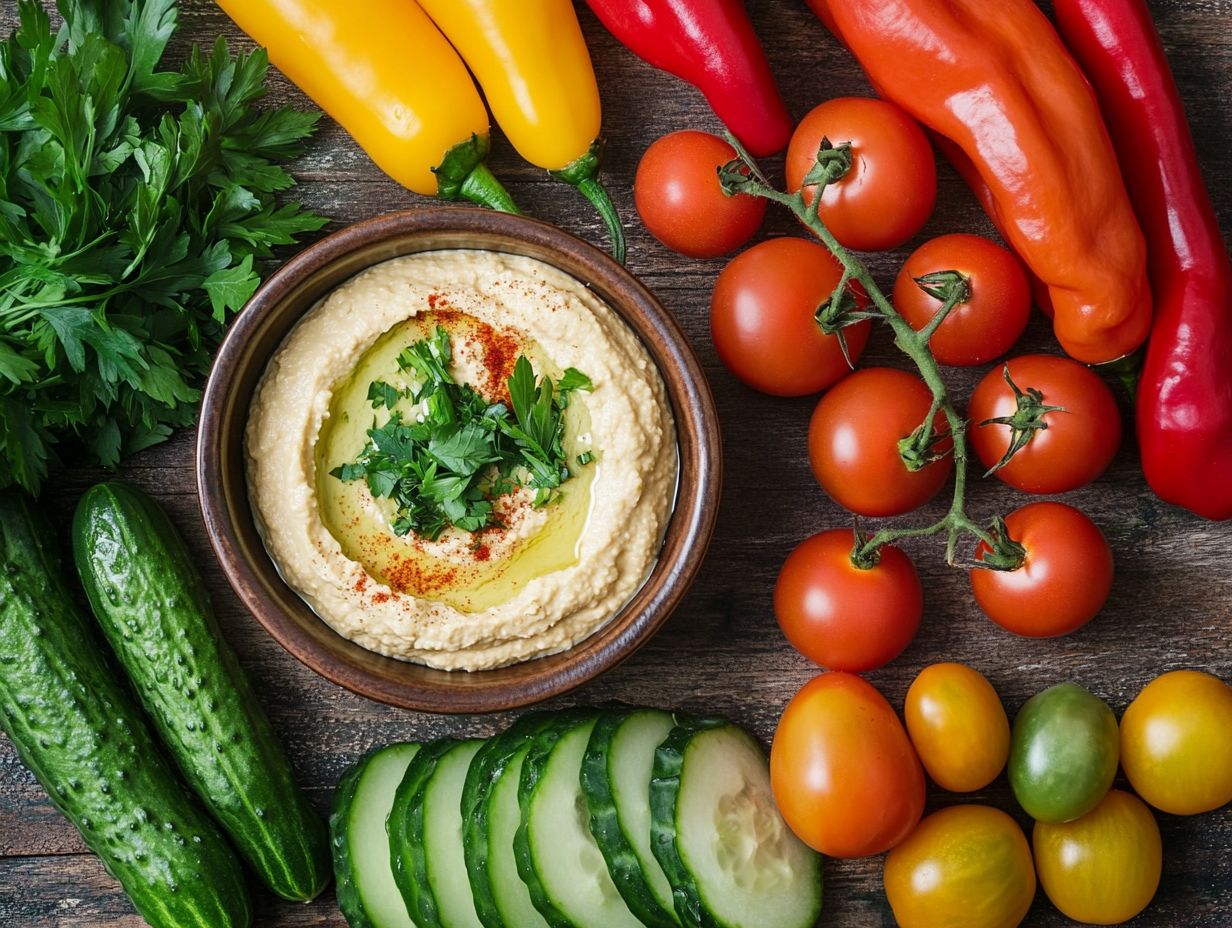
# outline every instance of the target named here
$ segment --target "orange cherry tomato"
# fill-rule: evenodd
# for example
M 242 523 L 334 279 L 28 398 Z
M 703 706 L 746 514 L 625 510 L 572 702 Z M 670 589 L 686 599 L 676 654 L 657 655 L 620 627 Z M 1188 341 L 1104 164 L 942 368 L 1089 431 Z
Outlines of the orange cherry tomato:
M 1027 637 L 1051 637 L 1067 634 L 1088 623 L 1103 606 L 1111 590 L 1114 569 L 1111 549 L 1099 529 L 1083 513 L 1062 503 L 1040 502 L 1026 505 L 1007 516 L 1005 522 L 1010 537 L 1026 548 L 1026 561 L 1016 570 L 971 569 L 971 584 L 977 602 L 986 615 L 1006 630 Z M 978 560 L 989 548 L 982 541 L 975 552 Z
M 984 676 L 970 667 L 956 663 L 938 663 L 925 668 L 917 675 L 906 695 L 904 714 L 907 730 L 929 776 L 940 786 L 953 792 L 970 792 L 984 788 L 1005 768 L 1010 748 L 1010 726 L 1006 712 L 995 690 Z
M 901 370 L 886 368 L 866 368 L 850 374 L 822 397 L 812 417 L 808 434 L 809 457 L 814 475 L 823 489 L 839 504 L 855 513 L 872 517 L 900 515 L 917 508 L 935 496 L 948 479 L 953 460 L 948 456 L 910 472 L 899 453 L 899 440 L 908 436 L 927 418 L 933 397 L 921 378 Z M 946 431 L 945 419 L 939 412 L 934 422 L 937 433 Z M 936 447 L 945 450 L 945 442 Z
M 737 255 L 720 273 L 711 299 L 711 332 L 716 351 L 723 364 L 744 383 L 753 388 L 776 396 L 802 396 L 822 391 L 851 372 L 837 335 L 823 333 L 814 316 L 819 305 L 829 300 L 841 277 L 841 265 L 822 245 L 799 238 L 775 238 L 758 244 Z M 852 363 L 863 353 L 871 328 L 867 319 L 842 329 Z M 866 302 L 861 290 L 856 296 L 857 304 Z
M 1033 834 L 1034 857 L 1040 883 L 1053 904 L 1068 918 L 1087 924 L 1112 925 L 1127 921 L 1146 909 L 1159 885 L 1162 868 L 1162 848 L 1159 828 L 1149 808 L 1133 794 L 1111 789 L 1095 809 L 1076 820 L 1061 824 L 1035 823 Z
M 929 218 L 936 201 L 936 166 L 933 150 L 921 127 L 900 107 L 879 99 L 849 97 L 826 100 L 807 114 L 795 130 L 788 147 L 785 166 L 787 186 L 790 191 L 799 191 L 807 173 L 814 166 L 823 138 L 828 138 L 836 148 L 847 142 L 852 145 L 853 165 L 845 177 L 825 188 L 818 215 L 842 245 L 869 252 L 897 247 L 915 235 Z M 811 203 L 814 191 L 811 187 L 804 192 Z
M 887 856 L 882 878 L 898 928 L 1016 928 L 1026 916 L 1035 894 L 1036 878 L 1030 847 L 1019 825 L 1003 811 L 984 806 L 964 805 L 946 808 L 927 817 L 913 833 Z
M 951 234 L 934 238 L 918 248 L 906 261 L 897 277 L 893 293 L 893 305 L 915 330 L 923 329 L 942 307 L 942 301 L 926 292 L 916 281 L 928 275 L 946 271 L 955 271 L 966 278 L 971 297 L 952 308 L 931 338 L 929 346 L 937 362 L 954 366 L 972 366 L 986 363 L 1006 353 L 1023 333 L 1029 318 L 1031 303 L 1030 287 L 1025 270 L 1019 259 L 1007 249 L 981 236 L 966 234 Z
M 1146 685 L 1126 710 L 1121 721 L 1121 762 L 1130 784 L 1147 803 L 1170 814 L 1189 815 L 1215 810 L 1232 801 L 1232 687 L 1212 674 L 1190 670 L 1179 670 L 1163 674 Z
M 635 206 L 648 231 L 667 247 L 690 257 L 711 258 L 731 252 L 746 243 L 759 230 L 768 201 L 744 194 L 729 196 L 724 194 L 718 181 L 717 168 L 737 157 L 735 150 L 723 139 L 700 131 L 684 130 L 664 135 L 649 146 L 638 165 L 634 185 Z
M 830 671 L 813 679 L 794 696 L 782 715 L 773 741 L 770 758 L 771 780 L 776 802 L 788 825 L 805 843 L 829 857 L 860 857 L 881 853 L 901 842 L 919 822 L 925 799 L 925 782 L 919 759 L 891 706 L 873 686 L 856 675 Z

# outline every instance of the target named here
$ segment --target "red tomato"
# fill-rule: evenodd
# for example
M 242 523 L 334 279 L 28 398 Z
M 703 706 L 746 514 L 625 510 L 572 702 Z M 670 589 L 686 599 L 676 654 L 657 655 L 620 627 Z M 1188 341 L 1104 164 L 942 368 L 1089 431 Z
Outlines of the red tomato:
M 1089 622 L 1106 602 L 1112 585 L 1114 567 L 1111 549 L 1099 529 L 1084 514 L 1069 506 L 1054 501 L 1027 504 L 1004 519 L 1010 537 L 1026 549 L 1026 561 L 1015 571 L 976 569 L 970 571 L 972 587 L 979 606 L 989 618 L 1007 630 L 1026 637 L 1052 637 L 1070 633 Z M 982 541 L 976 549 L 977 560 L 989 548 Z
M 896 658 L 914 638 L 922 615 L 923 597 L 921 584 L 911 560 L 898 547 L 882 546 L 876 564 L 864 570 L 854 564 L 851 557 L 855 541 L 854 532 L 843 528 L 819 533 L 805 540 L 790 554 L 779 575 L 774 598 L 776 617 L 787 639 L 800 653 L 826 668 L 859 673 L 874 669 Z
M 716 257 L 739 248 L 753 236 L 761 225 L 768 201 L 744 194 L 729 197 L 723 192 L 718 181 L 717 168 L 737 157 L 735 150 L 721 138 L 700 131 L 686 130 L 664 135 L 649 146 L 641 159 L 635 176 L 634 197 L 637 210 L 648 231 L 666 246 L 684 255 L 700 258 Z
M 833 388 L 819 401 L 809 427 L 809 455 L 813 473 L 824 490 L 839 504 L 856 513 L 872 517 L 900 515 L 923 505 L 942 488 L 953 466 L 949 455 L 916 471 L 909 471 L 899 453 L 898 442 L 912 433 L 927 418 L 933 396 L 920 378 L 903 371 L 887 368 L 869 368 L 855 372 Z M 938 413 L 935 426 L 938 432 L 946 431 L 945 417 Z
M 929 218 L 936 200 L 936 167 L 932 147 L 919 125 L 897 105 L 876 99 L 848 97 L 829 100 L 815 107 L 797 126 L 787 149 L 785 170 L 788 190 L 799 190 L 808 171 L 814 166 L 823 137 L 837 147 L 849 142 L 852 146 L 853 164 L 846 176 L 825 188 L 818 215 L 842 245 L 859 250 L 874 251 L 898 247 L 917 233 Z M 809 203 L 813 199 L 811 186 L 805 193 Z
M 835 857 L 861 857 L 885 852 L 907 837 L 919 821 L 924 807 L 925 785 L 922 768 L 904 729 L 887 700 L 871 685 L 856 675 L 832 672 L 821 674 L 803 687 L 786 707 L 775 735 L 770 756 L 771 781 L 777 805 L 790 827 L 803 841 L 824 855 Z
M 921 330 L 930 322 L 942 305 L 942 301 L 930 295 L 917 283 L 917 279 L 943 271 L 955 271 L 967 279 L 970 298 L 952 308 L 930 340 L 931 351 L 939 363 L 956 366 L 970 366 L 984 364 L 1007 352 L 1019 338 L 1027 325 L 1031 304 L 1030 287 L 1026 273 L 1019 259 L 1006 249 L 983 237 L 966 234 L 950 234 L 930 240 L 915 251 L 899 271 L 893 294 L 893 305 L 914 329 Z
M 1026 492 L 1053 495 L 1082 487 L 1101 475 L 1114 458 L 1121 440 L 1121 419 L 1113 393 L 1103 380 L 1087 367 L 1069 358 L 1047 355 L 1025 355 L 1010 360 L 1007 365 L 1011 379 L 1025 395 L 1031 388 L 1042 393 L 1040 404 L 1062 408 L 1041 413 L 1045 427 L 1034 430 L 1029 443 L 1015 453 L 1008 463 L 994 472 L 1003 482 Z M 1014 416 L 1019 404 L 1012 387 L 1005 380 L 1003 366 L 989 372 L 977 386 L 969 403 L 968 416 L 973 425 L 969 433 L 974 451 L 985 468 L 992 468 L 1004 455 L 1011 441 L 1012 427 L 987 420 Z
M 777 396 L 797 396 L 818 393 L 845 376 L 850 369 L 837 336 L 824 334 L 813 317 L 818 307 L 830 298 L 841 277 L 841 266 L 823 246 L 803 239 L 778 237 L 758 244 L 735 257 L 719 275 L 711 300 L 711 332 L 718 356 L 729 370 L 750 387 Z M 866 320 L 843 329 L 852 363 L 859 358 L 867 342 L 870 325 Z M 861 304 L 867 301 L 859 294 L 856 301 Z

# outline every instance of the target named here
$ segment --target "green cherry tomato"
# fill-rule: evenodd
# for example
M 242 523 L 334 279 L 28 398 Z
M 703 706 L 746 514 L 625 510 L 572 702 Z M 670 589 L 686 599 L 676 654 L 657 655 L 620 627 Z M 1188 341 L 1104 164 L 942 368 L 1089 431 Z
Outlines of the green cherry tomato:
M 1119 756 L 1119 734 L 1116 719 L 1108 705 L 1077 684 L 1063 683 L 1044 690 L 1027 701 L 1020 710 L 1013 726 L 1008 772 L 1011 787 L 1022 808 L 1036 820 L 1048 823 L 1068 822 L 1084 815 L 1096 807 L 1106 794 L 1116 774 Z
M 1016 928 L 1026 916 L 1035 894 L 1036 878 L 1029 845 L 1019 825 L 1003 811 L 977 804 L 948 807 L 925 818 L 910 836 L 887 855 L 882 879 L 898 928 Z
M 1005 710 L 995 690 L 985 677 L 976 670 L 958 663 L 937 663 L 923 669 L 911 685 L 906 695 L 904 714 L 907 730 L 929 776 L 940 786 L 952 792 L 970 792 L 986 787 L 1005 767 L 1010 747 L 1010 727 Z
M 1034 855 L 1039 881 L 1052 903 L 1068 918 L 1087 924 L 1112 925 L 1128 921 L 1146 908 L 1159 886 L 1162 866 L 1162 848 L 1159 828 L 1149 808 L 1133 794 L 1112 789 L 1095 809 L 1080 818 L 1065 824 L 1035 823 L 1033 834 Z

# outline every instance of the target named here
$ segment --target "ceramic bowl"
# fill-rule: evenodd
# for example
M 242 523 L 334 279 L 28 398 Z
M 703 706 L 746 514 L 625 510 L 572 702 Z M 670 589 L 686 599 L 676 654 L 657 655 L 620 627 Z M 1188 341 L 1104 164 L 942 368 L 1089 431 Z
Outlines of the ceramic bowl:
M 604 253 L 556 227 L 532 219 L 479 209 L 451 207 L 397 212 L 348 226 L 298 253 L 264 283 L 232 325 L 215 362 L 204 394 L 197 445 L 196 472 L 205 526 L 222 569 L 240 599 L 271 636 L 300 661 L 328 679 L 374 700 L 423 711 L 465 713 L 496 711 L 528 705 L 571 690 L 631 655 L 660 628 L 681 600 L 700 567 L 714 526 L 721 484 L 720 438 L 712 397 L 699 364 L 676 322 L 645 287 Z M 427 251 L 464 248 L 531 256 L 577 278 L 610 306 L 642 340 L 661 373 L 676 425 L 679 459 L 679 487 L 659 557 L 643 586 L 607 625 L 567 651 L 502 668 L 475 672 L 437 670 L 372 653 L 336 633 L 282 580 L 257 531 L 246 485 L 243 439 L 251 399 L 270 357 L 294 325 L 322 296 L 366 268 L 389 259 Z

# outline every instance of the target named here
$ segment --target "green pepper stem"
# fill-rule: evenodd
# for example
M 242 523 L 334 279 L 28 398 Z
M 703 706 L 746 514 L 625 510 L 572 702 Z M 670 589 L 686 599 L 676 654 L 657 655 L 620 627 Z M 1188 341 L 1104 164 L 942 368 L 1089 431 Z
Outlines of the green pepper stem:
M 1003 533 L 985 531 L 966 514 L 965 502 L 969 465 L 966 420 L 957 412 L 940 369 L 928 346 L 929 340 L 948 312 L 961 301 L 955 291 L 934 317 L 933 324 L 918 332 L 901 316 L 876 283 L 865 265 L 840 244 L 801 192 L 785 193 L 769 186 L 745 149 L 730 133 L 726 135 L 740 159 L 718 169 L 725 192 L 754 195 L 785 206 L 818 237 L 841 265 L 845 276 L 860 283 L 877 313 L 891 328 L 896 346 L 913 361 L 934 399 L 923 429 L 930 430 L 937 411 L 943 414 L 948 426 L 954 465 L 954 491 L 950 507 L 944 517 L 929 525 L 910 527 L 888 527 L 880 530 L 854 548 L 851 560 L 858 566 L 874 563 L 879 547 L 907 538 L 947 534 L 947 562 L 954 565 L 956 548 L 961 535 L 969 534 L 988 546 L 989 555 L 973 565 L 1012 571 L 1023 564 L 1024 551 Z M 823 177 L 820 169 L 811 176 L 818 181 L 813 202 L 820 200 L 825 184 L 841 178 Z M 817 158 L 823 167 L 835 160 L 824 145 Z
M 520 214 L 520 210 L 508 192 L 494 175 L 485 163 L 480 163 L 473 168 L 463 181 L 459 190 L 461 197 L 474 203 L 505 213 Z
M 549 172 L 551 176 L 575 187 L 596 209 L 607 228 L 611 242 L 612 253 L 616 261 L 623 264 L 626 256 L 626 244 L 619 215 L 606 190 L 598 179 L 603 147 L 602 139 L 596 139 L 585 153 L 563 168 Z
M 490 142 L 487 136 L 472 135 L 447 151 L 439 164 L 431 169 L 437 178 L 437 195 L 444 200 L 466 200 L 499 211 L 518 214 L 519 210 L 509 194 L 486 165 L 486 158 L 490 149 Z

